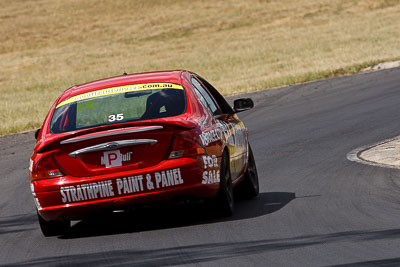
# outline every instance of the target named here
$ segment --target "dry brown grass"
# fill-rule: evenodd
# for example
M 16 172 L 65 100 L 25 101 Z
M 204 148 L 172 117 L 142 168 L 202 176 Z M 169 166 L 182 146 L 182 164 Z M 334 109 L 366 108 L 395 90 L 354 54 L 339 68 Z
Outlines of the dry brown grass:
M 139 0 L 132 1 L 118 0 L 24 0 L 4 1 L 0 3 L 0 71 L 1 115 L 0 134 L 4 134 L 39 127 L 52 103 L 63 90 L 75 84 L 114 75 L 164 69 L 189 69 L 205 77 L 226 95 L 300 82 L 356 71 L 369 64 L 400 57 L 400 0 L 253 0 L 245 1 L 231 0 L 227 1 Z

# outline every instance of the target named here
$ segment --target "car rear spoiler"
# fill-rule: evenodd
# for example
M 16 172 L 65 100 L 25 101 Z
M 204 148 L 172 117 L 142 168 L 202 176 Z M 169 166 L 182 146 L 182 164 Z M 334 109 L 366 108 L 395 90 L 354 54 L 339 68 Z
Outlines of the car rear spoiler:
M 95 139 L 107 136 L 111 136 L 118 135 L 140 132 L 159 130 L 173 126 L 185 129 L 191 129 L 196 127 L 196 124 L 194 122 L 187 120 L 180 120 L 160 119 L 155 120 L 150 120 L 145 123 L 140 123 L 142 125 L 138 125 L 139 123 L 134 123 L 131 127 L 117 128 L 113 125 L 112 129 L 109 128 L 99 131 L 94 132 L 89 129 L 71 132 L 64 133 L 56 135 L 48 135 L 48 138 L 38 140 L 34 151 L 40 153 L 50 150 L 56 145 L 65 145 L 73 143 Z

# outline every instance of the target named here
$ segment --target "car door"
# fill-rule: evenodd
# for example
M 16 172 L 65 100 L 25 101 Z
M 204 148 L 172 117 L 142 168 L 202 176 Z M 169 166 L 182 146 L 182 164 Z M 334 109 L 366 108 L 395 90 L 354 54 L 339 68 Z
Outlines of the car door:
M 232 178 L 233 181 L 237 179 L 244 170 L 244 168 L 247 163 L 247 129 L 222 96 L 206 81 L 202 78 L 197 76 L 198 77 L 192 77 L 192 83 L 200 100 L 210 112 L 213 117 L 215 125 L 214 127 L 220 132 L 223 137 L 228 148 L 230 159 L 230 166 Z

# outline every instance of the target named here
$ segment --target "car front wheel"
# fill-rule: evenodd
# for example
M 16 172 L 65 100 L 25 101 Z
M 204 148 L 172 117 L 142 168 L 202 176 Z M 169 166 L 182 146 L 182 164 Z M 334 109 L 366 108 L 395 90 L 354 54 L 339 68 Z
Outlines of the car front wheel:
M 249 143 L 249 148 L 248 165 L 245 173 L 243 181 L 238 185 L 238 189 L 240 197 L 247 199 L 249 199 L 255 197 L 259 194 L 259 183 L 257 170 L 255 161 L 253 153 L 250 145 Z

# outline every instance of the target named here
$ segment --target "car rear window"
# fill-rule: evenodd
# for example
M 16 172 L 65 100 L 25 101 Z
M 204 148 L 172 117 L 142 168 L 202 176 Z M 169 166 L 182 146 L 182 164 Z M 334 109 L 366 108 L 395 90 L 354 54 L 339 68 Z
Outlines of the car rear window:
M 179 115 L 184 113 L 186 108 L 186 97 L 184 88 L 180 85 L 169 83 L 147 83 L 145 84 L 138 84 L 116 87 L 93 91 L 68 98 L 57 105 L 53 113 L 50 125 L 50 131 L 53 133 L 60 133 L 98 126 L 118 123 L 169 117 Z

